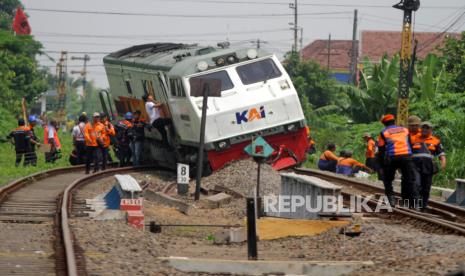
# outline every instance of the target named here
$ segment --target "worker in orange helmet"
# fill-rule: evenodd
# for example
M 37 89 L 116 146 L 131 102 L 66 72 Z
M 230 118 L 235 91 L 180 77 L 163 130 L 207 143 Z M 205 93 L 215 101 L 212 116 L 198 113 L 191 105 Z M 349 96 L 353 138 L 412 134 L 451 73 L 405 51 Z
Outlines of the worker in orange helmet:
M 401 126 L 395 125 L 395 115 L 389 114 L 382 117 L 381 121 L 385 127 L 380 133 L 378 140 L 378 147 L 379 152 L 378 157 L 378 163 L 381 164 L 381 170 L 383 174 L 383 181 L 385 189 L 385 193 L 391 206 L 395 205 L 394 189 L 393 188 L 392 183 L 395 177 L 396 170 L 400 169 L 402 175 L 401 190 L 402 200 L 411 208 L 415 208 L 418 198 L 418 191 L 415 178 L 414 166 L 412 160 L 412 152 L 409 133 L 408 129 Z
M 337 166 L 336 173 L 346 175 L 352 175 L 357 172 L 361 169 L 363 169 L 372 174 L 373 170 L 367 166 L 363 164 L 352 158 L 353 153 L 351 152 L 353 151 L 345 150 L 340 153 L 341 157 L 338 162 Z
M 323 152 L 320 156 L 320 158 L 318 164 L 318 168 L 321 170 L 325 171 L 336 172 L 336 167 L 338 162 L 340 158 L 335 155 L 334 153 L 336 150 L 336 145 L 332 143 L 331 143 L 327 145 L 327 150 Z
M 413 137 L 412 141 L 413 157 L 413 162 L 416 168 L 417 178 L 420 183 L 420 189 L 421 207 L 424 211 L 428 205 L 429 198 L 433 175 L 439 172 L 439 168 L 437 164 L 433 159 L 438 158 L 440 161 L 440 166 L 443 171 L 446 167 L 446 156 L 439 138 L 432 135 L 433 125 L 429 122 L 421 122 L 421 133 Z

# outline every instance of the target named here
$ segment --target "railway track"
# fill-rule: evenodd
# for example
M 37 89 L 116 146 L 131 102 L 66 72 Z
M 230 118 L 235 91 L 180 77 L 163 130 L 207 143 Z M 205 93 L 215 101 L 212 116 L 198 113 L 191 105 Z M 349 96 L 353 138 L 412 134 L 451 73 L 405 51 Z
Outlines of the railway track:
M 84 257 L 78 243 L 74 239 L 69 227 L 68 220 L 73 205 L 72 198 L 73 192 L 80 187 L 97 179 L 118 173 L 140 170 L 147 170 L 155 167 L 141 167 L 135 168 L 131 167 L 111 169 L 91 175 L 85 175 L 82 165 L 75 167 L 54 169 L 24 177 L 0 188 L 0 275 L 86 275 Z
M 399 215 L 405 217 L 425 223 L 432 227 L 440 228 L 453 233 L 465 236 L 465 208 L 463 208 L 456 206 L 433 200 L 430 200 L 429 205 L 430 205 L 428 213 L 424 213 L 410 209 L 401 207 L 397 207 L 393 208 L 393 214 Z M 344 197 L 354 196 L 355 195 L 365 199 L 369 196 L 375 196 L 384 195 L 384 188 L 376 185 L 367 183 L 359 180 L 346 177 L 327 172 L 312 169 L 296 168 L 293 170 L 298 174 L 314 176 L 342 186 L 345 188 L 349 188 L 350 192 L 343 191 L 342 193 Z M 372 199 L 367 203 L 373 206 L 377 204 L 378 200 Z M 396 198 L 400 201 L 400 193 L 396 192 Z M 354 189 L 363 193 L 353 193 Z

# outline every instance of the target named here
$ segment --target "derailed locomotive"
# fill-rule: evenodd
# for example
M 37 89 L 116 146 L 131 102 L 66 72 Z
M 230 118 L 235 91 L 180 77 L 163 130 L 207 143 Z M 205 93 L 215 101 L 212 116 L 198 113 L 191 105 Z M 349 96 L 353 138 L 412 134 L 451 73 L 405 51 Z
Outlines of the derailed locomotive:
M 143 155 L 144 162 L 161 162 L 174 165 L 178 162 L 195 165 L 199 141 L 202 104 L 202 97 L 194 97 L 190 95 L 191 83 L 197 78 L 217 79 L 221 80 L 221 97 L 212 97 L 208 99 L 205 145 L 204 171 L 217 170 L 228 162 L 244 157 L 244 147 L 251 142 L 252 137 L 260 135 L 276 150 L 272 162 L 274 167 L 278 169 L 304 162 L 308 145 L 304 115 L 295 89 L 289 77 L 276 56 L 259 49 L 231 49 L 222 44 L 217 47 L 167 43 L 157 43 L 134 46 L 109 54 L 103 59 L 111 93 L 102 91 L 100 96 L 104 110 L 114 118 L 124 114 L 128 111 L 140 110 L 147 119 L 142 96 L 152 95 L 155 100 L 162 103 L 164 116 L 173 119 L 169 138 L 173 149 L 158 147 L 161 136 L 156 130 L 146 131 Z

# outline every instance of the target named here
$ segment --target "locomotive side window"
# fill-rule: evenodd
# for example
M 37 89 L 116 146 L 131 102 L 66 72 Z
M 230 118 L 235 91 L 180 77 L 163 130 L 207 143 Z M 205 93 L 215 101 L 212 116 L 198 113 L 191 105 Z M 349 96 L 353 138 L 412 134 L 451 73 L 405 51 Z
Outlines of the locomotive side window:
M 230 89 L 234 88 L 234 85 L 231 80 L 227 72 L 225 71 L 220 71 L 212 73 L 198 76 L 191 78 L 190 79 L 190 83 L 192 86 L 192 81 L 198 79 L 217 79 L 221 80 L 221 91 L 229 90 Z
M 171 95 L 175 97 L 184 97 L 186 96 L 184 88 L 180 79 L 170 79 L 170 83 Z
M 275 78 L 279 77 L 283 74 L 276 65 L 272 59 L 267 59 L 259 61 L 252 63 L 243 65 L 236 68 L 236 70 L 243 84 L 246 85 L 264 81 Z
M 154 96 L 154 93 L 153 84 L 151 80 L 142 80 L 142 83 L 144 91 L 144 95 L 150 95 Z

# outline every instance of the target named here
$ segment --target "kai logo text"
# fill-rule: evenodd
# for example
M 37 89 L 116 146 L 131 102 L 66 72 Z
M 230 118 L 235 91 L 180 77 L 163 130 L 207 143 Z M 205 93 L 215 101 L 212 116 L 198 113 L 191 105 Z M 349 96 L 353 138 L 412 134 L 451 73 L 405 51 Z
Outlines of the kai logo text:
M 236 112 L 236 120 L 237 124 L 240 124 L 262 119 L 266 117 L 264 106 L 261 106 L 257 111 L 257 108 L 253 108 L 240 112 Z

